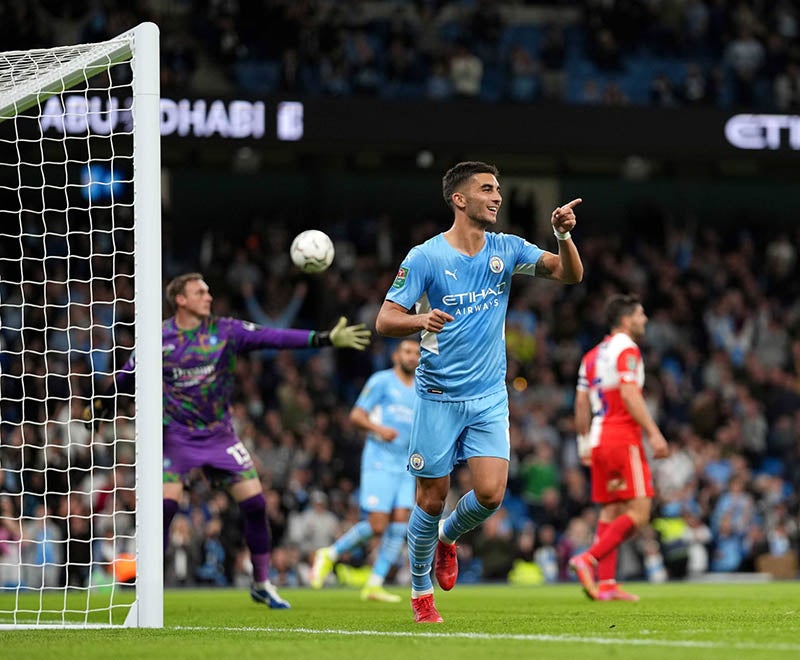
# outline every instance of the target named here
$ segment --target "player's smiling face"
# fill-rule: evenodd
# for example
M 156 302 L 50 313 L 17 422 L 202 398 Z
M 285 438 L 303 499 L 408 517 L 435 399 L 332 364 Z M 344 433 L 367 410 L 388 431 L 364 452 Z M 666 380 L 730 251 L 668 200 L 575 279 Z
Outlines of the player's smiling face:
M 176 298 L 179 308 L 195 316 L 202 318 L 209 316 L 213 299 L 208 286 L 203 280 L 191 280 L 185 285 L 183 294 L 179 294 Z
M 466 184 L 462 193 L 465 206 L 464 210 L 467 217 L 473 221 L 482 225 L 492 225 L 496 223 L 498 211 L 502 202 L 502 197 L 500 193 L 500 186 L 495 176 L 489 173 L 479 173 L 472 176 Z

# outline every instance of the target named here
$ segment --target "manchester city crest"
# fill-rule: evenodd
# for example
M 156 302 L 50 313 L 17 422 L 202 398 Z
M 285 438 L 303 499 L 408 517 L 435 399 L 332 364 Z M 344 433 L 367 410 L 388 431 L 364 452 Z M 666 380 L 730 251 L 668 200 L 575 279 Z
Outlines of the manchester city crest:
M 424 459 L 422 455 L 418 453 L 413 453 L 409 459 L 409 464 L 412 470 L 420 470 L 424 467 L 425 463 Z
M 491 271 L 496 274 L 502 272 L 504 268 L 504 264 L 501 258 L 495 255 L 490 258 L 489 263 L 489 267 Z

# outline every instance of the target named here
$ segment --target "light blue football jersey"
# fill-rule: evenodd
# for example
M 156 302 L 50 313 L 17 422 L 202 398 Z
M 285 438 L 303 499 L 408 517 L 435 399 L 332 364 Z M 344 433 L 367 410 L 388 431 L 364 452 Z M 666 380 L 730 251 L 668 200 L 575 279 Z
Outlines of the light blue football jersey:
M 404 384 L 391 369 L 375 372 L 368 380 L 354 405 L 367 411 L 372 422 L 398 430 L 398 435 L 393 441 L 387 442 L 372 433 L 368 433 L 362 456 L 362 470 L 376 470 L 397 473 L 406 472 L 410 432 L 412 424 L 414 403 L 416 395 L 414 386 Z
M 545 251 L 517 236 L 487 232 L 485 245 L 479 253 L 471 257 L 456 251 L 440 233 L 412 249 L 402 263 L 386 299 L 418 313 L 425 313 L 437 308 L 454 316 L 455 320 L 446 324 L 440 333 L 421 332 L 421 359 L 416 373 L 417 393 L 421 398 L 452 401 L 462 401 L 487 396 L 505 388 L 506 361 L 505 340 L 505 320 L 512 274 L 519 273 L 534 276 L 537 261 Z

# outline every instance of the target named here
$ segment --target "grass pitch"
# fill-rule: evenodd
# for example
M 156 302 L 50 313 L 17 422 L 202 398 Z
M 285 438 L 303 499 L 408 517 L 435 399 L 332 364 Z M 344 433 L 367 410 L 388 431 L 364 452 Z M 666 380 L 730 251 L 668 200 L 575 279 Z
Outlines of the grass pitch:
M 165 628 L 160 630 L 110 629 L 84 630 L 0 630 L 2 658 L 33 660 L 40 659 L 121 660 L 145 658 L 152 660 L 212 659 L 341 660 L 417 658 L 427 656 L 436 660 L 543 658 L 592 660 L 677 658 L 706 659 L 776 659 L 800 657 L 800 581 L 759 584 L 631 584 L 630 589 L 643 597 L 639 603 L 589 602 L 576 585 L 533 587 L 485 586 L 457 586 L 451 593 L 436 592 L 436 603 L 446 622 L 442 625 L 414 625 L 405 589 L 391 589 L 405 598 L 401 604 L 361 603 L 357 591 L 342 589 L 280 591 L 294 606 L 290 611 L 275 611 L 252 603 L 244 590 L 169 590 L 165 596 Z M 9 609 L 9 595 L 0 595 L 0 609 Z

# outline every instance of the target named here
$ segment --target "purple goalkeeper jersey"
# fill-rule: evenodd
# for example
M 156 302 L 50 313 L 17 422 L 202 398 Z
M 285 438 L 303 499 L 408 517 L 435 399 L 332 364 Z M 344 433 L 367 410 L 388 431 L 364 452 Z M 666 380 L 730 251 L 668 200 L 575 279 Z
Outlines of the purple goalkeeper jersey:
M 204 436 L 231 425 L 229 407 L 235 381 L 234 369 L 237 355 L 256 349 L 269 348 L 302 348 L 309 347 L 315 332 L 306 330 L 268 328 L 232 318 L 210 316 L 196 328 L 187 331 L 178 328 L 173 317 L 164 322 L 162 328 L 163 381 L 164 389 L 164 427 L 199 432 Z M 135 357 L 131 357 L 117 376 L 117 384 L 121 389 L 132 376 Z

